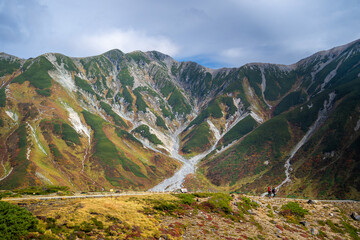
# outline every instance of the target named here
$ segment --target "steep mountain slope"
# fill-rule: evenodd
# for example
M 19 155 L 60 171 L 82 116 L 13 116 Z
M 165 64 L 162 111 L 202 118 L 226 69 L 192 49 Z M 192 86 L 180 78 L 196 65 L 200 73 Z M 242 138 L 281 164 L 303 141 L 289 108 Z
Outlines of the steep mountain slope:
M 205 174 L 215 185 L 228 185 L 235 190 L 258 192 L 264 191 L 268 185 L 277 185 L 282 193 L 297 195 L 345 198 L 343 197 L 359 198 L 359 179 L 356 173 L 359 167 L 358 143 L 359 133 L 357 125 L 360 118 L 359 112 L 360 58 L 360 44 L 358 40 L 350 44 L 327 51 L 318 53 L 293 65 L 291 70 L 287 76 L 293 85 L 287 88 L 292 90 L 282 95 L 280 90 L 276 91 L 279 95 L 278 99 L 269 99 L 271 95 L 264 94 L 267 101 L 274 106 L 273 117 L 258 127 L 224 152 L 211 156 L 202 162 L 202 168 L 206 169 Z M 266 86 L 269 87 L 268 80 Z
M 15 188 L 32 185 L 51 184 L 66 185 L 74 189 L 96 189 L 109 188 L 148 189 L 170 176 L 182 165 L 181 170 L 153 190 L 172 190 L 181 186 L 186 175 L 194 172 L 199 160 L 197 175 L 199 179 L 207 178 L 207 184 L 224 189 L 262 193 L 268 184 L 279 186 L 280 194 L 333 197 L 348 197 L 359 198 L 359 179 L 356 174 L 359 167 L 359 117 L 360 40 L 343 46 L 317 53 L 290 66 L 273 64 L 253 63 L 237 68 L 212 70 L 191 62 L 178 62 L 166 55 L 155 51 L 145 53 L 138 51 L 126 54 L 118 50 L 112 50 L 98 56 L 82 58 L 71 58 L 60 54 L 48 53 L 33 59 L 24 60 L 5 54 L 0 55 L 0 100 L 1 188 Z M 348 171 L 341 171 L 345 165 Z

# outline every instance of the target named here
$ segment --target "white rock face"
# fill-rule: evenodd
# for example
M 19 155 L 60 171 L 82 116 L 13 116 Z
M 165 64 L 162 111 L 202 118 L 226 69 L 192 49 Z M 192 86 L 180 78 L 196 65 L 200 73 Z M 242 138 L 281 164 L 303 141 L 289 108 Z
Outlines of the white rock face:
M 30 160 L 31 149 L 29 146 L 27 149 L 26 156 L 27 160 Z
M 64 105 L 69 114 L 69 120 L 71 123 L 76 132 L 82 135 L 84 135 L 88 137 L 89 142 L 90 142 L 91 136 L 91 130 L 86 125 L 82 123 L 80 118 L 77 112 L 69 106 L 64 103 Z
M 53 185 L 52 181 L 47 178 L 42 174 L 40 172 L 36 172 L 35 175 L 44 182 L 48 184 L 49 184 Z
M 58 65 L 57 60 L 56 62 L 56 57 L 54 54 L 48 53 L 49 54 L 45 54 L 45 56 L 53 65 L 56 69 L 57 70 L 49 71 L 48 73 L 52 79 L 53 79 L 60 84 L 66 89 L 70 92 L 72 92 L 76 91 L 76 86 L 71 74 L 64 68 L 64 64 Z
M 218 141 L 219 140 L 221 136 L 220 132 L 212 122 L 208 119 L 207 122 L 210 128 L 210 129 L 213 133 L 215 137 L 216 141 Z
M 262 80 L 261 86 L 262 90 L 262 96 L 264 101 L 271 110 L 272 106 L 266 101 L 264 93 L 265 93 L 266 87 L 266 80 L 264 72 L 264 68 L 262 67 L 260 67 L 261 74 Z
M 10 110 L 6 110 L 5 113 L 15 122 L 19 121 L 18 120 L 18 115 L 14 112 L 13 112 Z
M 252 118 L 256 121 L 261 124 L 262 123 L 264 122 L 263 118 L 256 114 L 255 112 L 251 111 L 250 115 L 251 115 Z
M 36 134 L 36 128 L 32 128 L 34 127 L 32 126 L 27 122 L 27 124 L 35 141 L 41 152 L 45 154 L 46 156 L 48 155 L 44 148 L 43 147 L 37 135 Z
M 357 122 L 356 127 L 355 125 L 354 131 L 358 131 L 360 128 L 360 118 Z
M 325 87 L 331 80 L 332 79 L 336 76 L 338 68 L 340 67 L 343 62 L 343 60 L 341 60 L 338 64 L 335 69 L 334 69 L 325 77 L 324 81 L 321 85 L 321 90 L 319 91 L 323 91 Z

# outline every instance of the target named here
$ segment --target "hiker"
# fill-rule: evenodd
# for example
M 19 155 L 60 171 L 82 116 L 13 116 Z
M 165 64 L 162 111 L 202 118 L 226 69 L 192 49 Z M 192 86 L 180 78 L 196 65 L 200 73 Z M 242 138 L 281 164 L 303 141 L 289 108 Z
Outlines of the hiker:
M 268 196 L 270 199 L 271 195 L 271 187 L 269 185 L 268 190 Z
M 276 190 L 274 186 L 272 189 L 273 198 L 274 197 L 276 196 Z

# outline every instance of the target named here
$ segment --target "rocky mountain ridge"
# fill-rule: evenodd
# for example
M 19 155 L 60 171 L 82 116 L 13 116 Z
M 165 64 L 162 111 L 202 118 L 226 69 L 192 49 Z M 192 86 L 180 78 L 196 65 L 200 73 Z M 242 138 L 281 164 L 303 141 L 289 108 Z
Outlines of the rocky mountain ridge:
M 319 195 L 333 197 L 351 196 L 357 198 L 359 190 L 358 179 L 354 174 L 359 165 L 357 148 L 359 133 L 356 129 L 359 117 L 358 92 L 359 84 L 360 40 L 346 45 L 318 53 L 289 66 L 273 64 L 253 63 L 237 68 L 210 69 L 193 62 L 178 62 L 166 55 L 155 51 L 145 53 L 138 51 L 126 54 L 118 50 L 112 50 L 98 56 L 82 58 L 72 58 L 56 53 L 48 53 L 33 59 L 24 60 L 2 53 L 0 57 L 1 108 L 0 137 L 2 144 L 2 168 L 0 186 L 5 189 L 42 184 L 54 184 L 67 185 L 75 189 L 128 188 L 137 189 L 148 189 L 178 171 L 174 176 L 155 189 L 160 190 L 171 190 L 181 187 L 187 174 L 196 172 L 196 182 L 205 187 L 260 193 L 270 183 L 284 190 L 281 194 Z M 334 167 L 327 176 L 328 186 L 321 193 L 307 187 L 322 185 L 324 180 L 318 170 Z M 346 190 L 335 193 L 332 188 L 349 181 L 353 181 Z M 339 174 L 339 167 L 345 162 L 349 163 L 350 174 Z M 345 144 L 336 150 L 332 138 Z M 311 175 L 306 173 L 309 163 L 312 167 Z M 313 185 L 306 183 L 320 177 Z M 311 154 L 306 159 L 299 154 Z M 330 160 L 326 161 L 315 160 L 321 158 Z M 341 113 L 341 117 L 336 116 L 337 111 Z M 20 175 L 25 181 L 18 181 Z M 189 184 L 190 189 L 197 184 Z

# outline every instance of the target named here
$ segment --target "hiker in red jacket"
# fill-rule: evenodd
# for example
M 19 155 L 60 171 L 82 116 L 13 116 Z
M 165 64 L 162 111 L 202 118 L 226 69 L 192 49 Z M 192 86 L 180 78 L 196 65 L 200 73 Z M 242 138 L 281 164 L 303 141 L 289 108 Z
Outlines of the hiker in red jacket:
M 269 185 L 268 190 L 268 197 L 271 197 L 271 187 Z

